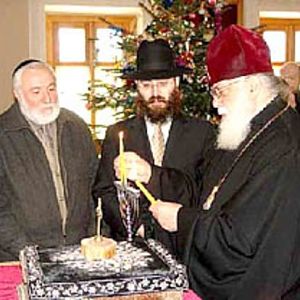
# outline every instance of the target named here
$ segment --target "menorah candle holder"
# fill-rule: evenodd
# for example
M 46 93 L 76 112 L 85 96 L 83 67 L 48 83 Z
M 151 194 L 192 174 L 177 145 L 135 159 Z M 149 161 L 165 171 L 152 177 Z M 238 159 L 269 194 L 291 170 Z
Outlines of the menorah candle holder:
M 115 181 L 114 183 L 117 190 L 117 195 L 120 206 L 121 215 L 123 223 L 126 229 L 127 235 L 127 241 L 132 243 L 135 232 L 137 229 L 137 225 L 139 217 L 139 206 L 140 190 L 126 184 L 126 185 L 122 184 L 121 181 Z

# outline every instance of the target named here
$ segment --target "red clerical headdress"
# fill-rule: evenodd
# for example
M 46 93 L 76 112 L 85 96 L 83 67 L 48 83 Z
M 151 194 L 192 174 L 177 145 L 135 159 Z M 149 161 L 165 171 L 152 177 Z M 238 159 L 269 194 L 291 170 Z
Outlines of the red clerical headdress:
M 206 60 L 209 76 L 209 81 L 211 85 L 223 80 L 233 79 L 242 76 L 258 73 L 265 73 L 273 72 L 270 56 L 270 51 L 266 43 L 260 35 L 255 32 L 238 25 L 230 25 L 213 39 L 210 43 L 207 51 Z

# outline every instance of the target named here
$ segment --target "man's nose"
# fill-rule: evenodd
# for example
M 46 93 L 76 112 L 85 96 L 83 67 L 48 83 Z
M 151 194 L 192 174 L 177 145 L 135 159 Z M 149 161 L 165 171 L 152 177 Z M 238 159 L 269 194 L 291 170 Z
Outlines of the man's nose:
M 214 94 L 212 101 L 213 107 L 217 108 L 217 107 L 221 106 L 222 102 L 219 96 L 215 95 Z
M 51 103 L 52 101 L 50 96 L 48 95 L 46 95 L 44 99 L 44 103 Z
M 152 82 L 152 93 L 154 97 L 155 95 L 155 98 L 158 94 L 158 88 L 156 83 L 154 82 Z
M 54 97 L 49 91 L 45 91 L 44 96 L 44 103 L 52 103 L 56 101 Z

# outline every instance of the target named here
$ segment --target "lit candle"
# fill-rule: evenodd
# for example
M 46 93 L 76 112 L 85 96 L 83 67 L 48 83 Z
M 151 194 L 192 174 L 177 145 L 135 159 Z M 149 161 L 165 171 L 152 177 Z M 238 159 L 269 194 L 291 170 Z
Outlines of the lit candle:
M 140 181 L 136 180 L 135 183 L 137 186 L 145 196 L 150 202 L 152 204 L 156 204 L 157 201 L 153 196 L 145 187 Z
M 124 143 L 123 141 L 124 135 L 123 131 L 120 131 L 119 134 L 119 150 L 120 168 L 120 179 L 123 186 L 126 186 L 127 184 L 127 180 L 125 164 L 124 149 Z

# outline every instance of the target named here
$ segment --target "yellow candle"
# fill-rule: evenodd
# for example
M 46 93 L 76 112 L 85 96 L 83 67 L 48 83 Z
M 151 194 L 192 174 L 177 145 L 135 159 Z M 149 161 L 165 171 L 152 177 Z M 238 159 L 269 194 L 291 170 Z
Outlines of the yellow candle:
M 120 131 L 119 134 L 119 150 L 120 168 L 120 178 L 121 182 L 123 185 L 127 185 L 127 180 L 125 164 L 124 149 L 124 143 L 123 141 L 124 135 L 123 131 Z
M 155 204 L 157 201 L 153 196 L 145 187 L 140 181 L 136 180 L 135 183 L 137 186 L 145 196 L 150 202 L 151 204 Z

